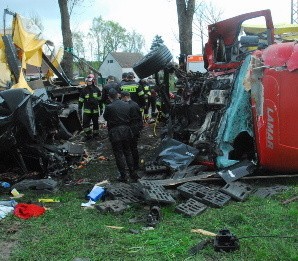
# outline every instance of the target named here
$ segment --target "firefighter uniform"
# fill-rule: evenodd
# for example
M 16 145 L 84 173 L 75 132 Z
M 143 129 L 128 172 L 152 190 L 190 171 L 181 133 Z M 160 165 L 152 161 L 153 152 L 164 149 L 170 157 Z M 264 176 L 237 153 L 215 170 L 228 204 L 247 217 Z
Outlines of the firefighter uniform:
M 100 89 L 96 86 L 94 84 L 94 78 L 93 76 L 92 83 L 93 84 L 89 84 L 88 82 L 90 82 L 88 76 L 86 80 L 88 85 L 81 91 L 79 99 L 79 112 L 83 111 L 83 130 L 85 134 L 85 139 L 91 139 L 92 137 L 92 129 L 90 126 L 91 120 L 93 124 L 93 135 L 94 137 L 98 136 L 99 132 L 99 117 L 101 105 L 101 93 Z M 92 78 L 92 75 L 89 77 Z
M 129 74 L 128 72 L 128 78 L 127 76 L 128 81 L 127 82 L 123 82 L 120 88 L 121 92 L 124 91 L 129 92 L 130 94 L 131 99 L 134 101 L 142 108 L 145 106 L 144 93 L 143 89 L 142 88 L 134 79 L 134 74 L 130 72 Z
M 154 89 L 155 85 L 151 84 L 149 85 L 146 80 L 142 80 L 143 89 L 144 93 L 145 104 L 144 111 L 144 119 L 146 122 L 149 118 L 153 117 L 155 116 L 156 106 L 156 97 L 157 95 Z M 151 117 L 149 113 L 150 108 L 151 106 Z

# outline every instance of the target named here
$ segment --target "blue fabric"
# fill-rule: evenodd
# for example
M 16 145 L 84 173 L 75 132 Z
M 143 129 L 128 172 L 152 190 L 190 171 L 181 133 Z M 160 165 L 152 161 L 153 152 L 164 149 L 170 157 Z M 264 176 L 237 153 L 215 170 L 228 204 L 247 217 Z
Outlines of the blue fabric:
M 222 168 L 230 166 L 238 162 L 239 161 L 233 160 L 228 160 L 229 154 L 233 149 L 232 145 L 236 137 L 242 132 L 246 132 L 253 137 L 253 133 L 252 112 L 250 100 L 250 92 L 246 91 L 244 86 L 243 81 L 248 69 L 250 61 L 250 56 L 248 56 L 243 63 L 237 76 L 236 77 L 231 96 L 230 104 L 223 117 L 219 129 L 218 135 L 216 139 L 217 145 L 223 155 L 216 157 L 216 163 L 218 168 Z

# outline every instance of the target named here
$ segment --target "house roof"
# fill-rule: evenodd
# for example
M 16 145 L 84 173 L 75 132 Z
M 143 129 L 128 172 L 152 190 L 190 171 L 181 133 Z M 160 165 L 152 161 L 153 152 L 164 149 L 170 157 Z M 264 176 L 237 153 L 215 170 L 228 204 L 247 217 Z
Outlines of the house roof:
M 119 64 L 122 68 L 132 68 L 135 63 L 139 61 L 143 58 L 143 55 L 140 53 L 119 52 L 111 52 L 111 54 L 114 58 Z

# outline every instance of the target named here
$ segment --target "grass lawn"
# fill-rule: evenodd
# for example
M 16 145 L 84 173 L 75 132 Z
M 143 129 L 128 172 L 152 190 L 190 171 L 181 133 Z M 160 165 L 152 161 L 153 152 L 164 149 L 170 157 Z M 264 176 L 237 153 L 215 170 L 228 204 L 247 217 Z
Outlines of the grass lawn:
M 264 199 L 254 197 L 250 197 L 247 201 L 239 203 L 233 201 L 221 209 L 208 209 L 200 215 L 192 218 L 185 217 L 174 212 L 174 206 L 162 206 L 163 220 L 154 230 L 143 230 L 144 222 L 129 224 L 129 219 L 145 215 L 148 211 L 140 204 L 133 206 L 122 214 L 103 214 L 95 209 L 84 209 L 79 206 L 83 202 L 87 202 L 84 198 L 85 192 L 90 186 L 83 185 L 63 190 L 54 195 L 62 199 L 60 203 L 46 204 L 50 208 L 43 216 L 27 220 L 22 220 L 14 216 L 10 216 L 0 221 L 0 244 L 9 242 L 14 246 L 9 260 L 48 260 L 73 260 L 78 257 L 84 260 L 249 260 L 298 260 L 298 201 L 286 205 L 281 203 L 286 199 L 297 196 L 298 192 L 297 180 L 289 184 L 290 189 L 273 197 Z M 239 238 L 246 236 L 265 236 L 240 239 L 240 250 L 228 253 L 215 252 L 211 244 L 202 250 L 195 256 L 190 256 L 188 251 L 192 246 L 209 237 L 191 232 L 193 228 L 200 228 L 216 233 L 220 230 L 226 228 Z M 22 202 L 30 201 L 36 202 L 38 198 L 50 196 L 27 193 Z M 125 227 L 120 230 L 107 228 L 106 225 Z M 131 233 L 130 229 L 136 229 L 141 233 L 135 234 Z M 296 238 L 282 238 L 285 236 L 296 236 Z

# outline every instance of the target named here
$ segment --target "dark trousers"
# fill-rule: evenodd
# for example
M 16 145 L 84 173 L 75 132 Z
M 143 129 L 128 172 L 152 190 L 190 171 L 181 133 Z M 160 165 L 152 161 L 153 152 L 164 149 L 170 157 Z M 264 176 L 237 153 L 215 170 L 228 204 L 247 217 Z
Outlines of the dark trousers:
M 86 135 L 88 135 L 88 136 L 92 134 L 92 129 L 91 131 L 90 124 L 92 120 L 93 126 L 93 130 L 94 134 L 98 133 L 99 129 L 99 113 L 84 113 L 83 116 L 83 129 Z
M 129 169 L 130 174 L 132 174 L 134 170 L 133 161 L 134 163 L 133 159 L 130 144 L 131 144 L 131 140 L 123 140 L 121 141 L 111 142 L 112 148 L 115 158 L 116 163 L 118 170 L 120 173 L 121 177 L 125 177 L 126 176 L 125 172 L 126 164 Z
M 133 156 L 133 162 L 134 170 L 140 169 L 139 168 L 139 159 L 138 146 L 139 134 L 138 136 L 134 136 L 130 143 L 132 156 Z
M 145 115 L 149 113 L 149 109 L 151 105 L 151 115 L 155 113 L 156 107 L 156 97 L 152 96 L 150 96 L 145 100 L 145 104 L 144 113 Z

